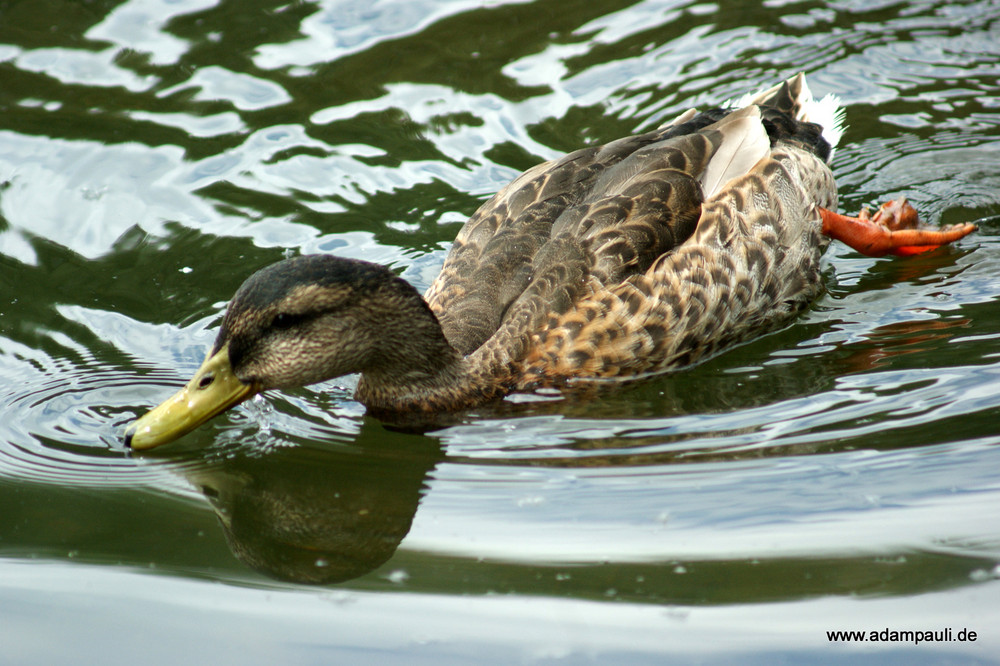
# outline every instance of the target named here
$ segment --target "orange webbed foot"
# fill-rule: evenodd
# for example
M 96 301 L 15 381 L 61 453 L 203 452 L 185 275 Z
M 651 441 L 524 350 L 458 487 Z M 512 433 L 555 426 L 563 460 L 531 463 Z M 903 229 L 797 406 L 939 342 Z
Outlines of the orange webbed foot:
M 977 227 L 970 223 L 958 224 L 940 228 L 920 227 L 917 212 L 904 197 L 883 204 L 872 216 L 865 207 L 856 218 L 843 215 L 819 207 L 822 219 L 822 232 L 832 238 L 840 241 L 863 254 L 877 257 L 887 254 L 906 256 L 922 253 L 955 241 L 975 231 Z

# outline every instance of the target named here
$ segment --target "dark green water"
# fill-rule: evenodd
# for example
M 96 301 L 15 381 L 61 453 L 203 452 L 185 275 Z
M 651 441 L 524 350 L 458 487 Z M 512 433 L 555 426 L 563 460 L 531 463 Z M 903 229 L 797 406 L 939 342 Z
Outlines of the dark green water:
M 1000 9 L 996 2 L 767 2 L 398 0 L 355 2 L 0 0 L 0 664 L 12 663 L 522 663 L 774 663 L 996 663 L 1000 637 Z M 949 248 L 908 260 L 863 258 L 840 246 L 826 254 L 827 293 L 795 324 L 687 371 L 588 400 L 517 400 L 464 415 L 460 423 L 423 436 L 389 431 L 351 400 L 352 379 L 259 399 L 153 455 L 129 457 L 119 440 L 124 424 L 178 387 L 201 362 L 227 298 L 250 272 L 289 253 L 330 252 L 391 264 L 421 288 L 430 283 L 461 223 L 482 200 L 526 167 L 569 150 L 652 127 L 691 106 L 720 102 L 804 69 L 815 92 L 841 95 L 850 125 L 833 163 L 846 212 L 905 193 L 931 223 L 980 222 L 980 232 Z M 831 644 L 826 630 L 945 629 L 977 631 L 977 641 Z

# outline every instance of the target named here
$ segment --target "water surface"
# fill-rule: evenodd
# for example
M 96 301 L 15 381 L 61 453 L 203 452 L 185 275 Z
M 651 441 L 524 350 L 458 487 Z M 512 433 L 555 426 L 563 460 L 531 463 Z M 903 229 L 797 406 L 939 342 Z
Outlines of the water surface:
M 1000 7 L 991 1 L 691 3 L 667 0 L 288 2 L 214 0 L 26 1 L 0 3 L 0 549 L 0 662 L 174 663 L 183 658 L 253 663 L 465 663 L 469 662 L 662 663 L 670 656 L 710 663 L 826 662 L 994 663 L 1000 646 L 1000 277 Z M 183 383 L 203 358 L 228 297 L 251 271 L 294 253 L 328 252 L 390 264 L 422 289 L 431 282 L 464 218 L 521 170 L 567 151 L 653 127 L 691 106 L 717 103 L 805 70 L 816 93 L 841 96 L 850 126 L 833 161 L 844 211 L 906 194 L 930 224 L 976 221 L 981 231 L 955 245 L 913 259 L 871 259 L 836 245 L 825 256 L 826 293 L 794 324 L 684 372 L 587 399 L 519 398 L 464 414 L 459 422 L 423 435 L 393 432 L 352 401 L 353 378 L 255 400 L 154 455 L 129 456 L 120 441 L 123 425 Z M 938 629 L 977 630 L 977 642 L 830 644 L 826 630 Z

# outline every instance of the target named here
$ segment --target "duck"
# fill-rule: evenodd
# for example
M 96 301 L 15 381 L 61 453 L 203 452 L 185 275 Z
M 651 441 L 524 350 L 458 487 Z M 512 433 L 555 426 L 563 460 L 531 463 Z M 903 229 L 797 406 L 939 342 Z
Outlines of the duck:
M 527 170 L 482 205 L 462 227 L 436 279 L 423 296 L 386 266 L 330 255 L 297 256 L 265 267 L 248 277 L 229 303 L 213 346 L 192 379 L 173 396 L 129 425 L 123 438 L 130 449 L 145 450 L 176 440 L 221 412 L 263 391 L 304 386 L 350 374 L 360 373 L 355 396 L 375 417 L 451 413 L 498 400 L 514 392 L 632 381 L 682 368 L 784 324 L 804 309 L 822 292 L 820 258 L 832 238 L 870 255 L 919 253 L 961 238 L 975 229 L 970 223 L 938 229 L 920 227 L 911 206 L 903 200 L 890 201 L 872 216 L 865 210 L 855 218 L 837 213 L 838 193 L 829 162 L 844 131 L 844 113 L 836 96 L 815 99 L 802 72 L 732 104 L 684 113 L 657 129 L 579 150 Z

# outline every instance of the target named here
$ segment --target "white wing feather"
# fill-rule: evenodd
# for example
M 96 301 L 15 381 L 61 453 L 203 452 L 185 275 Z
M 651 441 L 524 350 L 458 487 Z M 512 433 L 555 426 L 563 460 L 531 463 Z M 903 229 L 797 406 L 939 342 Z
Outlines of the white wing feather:
M 721 132 L 723 136 L 722 143 L 711 159 L 701 179 L 704 195 L 706 199 L 712 196 L 721 189 L 732 179 L 746 174 L 754 165 L 770 153 L 770 142 L 762 123 L 759 108 L 755 106 L 749 106 L 730 115 L 710 127 Z

